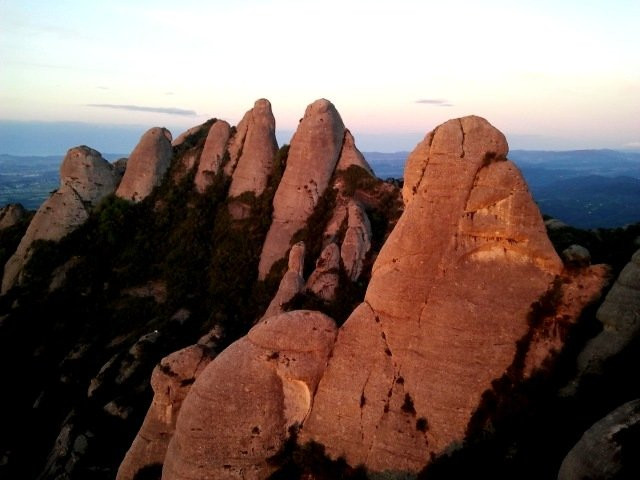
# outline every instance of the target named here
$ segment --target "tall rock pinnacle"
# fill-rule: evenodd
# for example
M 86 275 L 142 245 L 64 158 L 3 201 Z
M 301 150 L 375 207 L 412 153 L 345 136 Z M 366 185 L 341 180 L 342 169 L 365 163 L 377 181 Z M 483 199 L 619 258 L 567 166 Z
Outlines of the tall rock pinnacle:
M 160 184 L 170 164 L 173 152 L 171 143 L 172 135 L 166 128 L 154 127 L 149 130 L 143 135 L 131 154 L 129 158 L 124 176 L 116 192 L 118 197 L 137 202 L 147 197 L 156 186 Z
M 275 262 L 284 257 L 289 249 L 290 242 L 294 234 L 303 227 L 327 187 L 336 166 L 340 154 L 345 132 L 345 128 L 341 118 L 333 104 L 327 100 L 320 99 L 308 106 L 290 145 L 286 168 L 273 200 L 273 220 L 262 250 L 259 267 L 259 278 L 264 279 Z
M 491 381 L 501 376 L 514 360 L 517 343 L 528 331 L 527 315 L 533 302 L 544 294 L 563 267 L 547 236 L 542 219 L 517 168 L 506 157 L 508 149 L 504 136 L 481 117 L 467 117 L 446 122 L 428 135 L 409 157 L 406 168 L 405 197 L 406 209 L 377 258 L 364 302 L 357 308 L 341 328 L 329 365 L 319 386 L 310 415 L 303 427 L 301 441 L 313 440 L 326 446 L 328 455 L 344 456 L 351 465 L 363 464 L 370 470 L 418 471 L 433 455 L 464 439 L 466 427 L 485 390 L 491 388 Z
M 275 121 L 269 100 L 261 99 L 256 101 L 254 107 L 248 112 L 246 136 L 243 143 L 242 150 L 233 173 L 232 180 L 229 190 L 229 197 L 236 197 L 245 192 L 253 192 L 257 197 L 264 191 L 268 179 L 272 172 L 274 156 L 278 148 L 275 136 Z
M 31 222 L 16 251 L 5 266 L 2 287 L 3 294 L 19 281 L 19 276 L 30 255 L 31 244 L 36 240 L 59 240 L 85 222 L 89 215 L 88 210 L 106 196 L 116 189 L 119 176 L 110 163 L 103 158 L 100 153 L 86 146 L 78 146 L 68 151 L 61 165 L 60 172 L 60 188 L 49 197 L 39 208 Z

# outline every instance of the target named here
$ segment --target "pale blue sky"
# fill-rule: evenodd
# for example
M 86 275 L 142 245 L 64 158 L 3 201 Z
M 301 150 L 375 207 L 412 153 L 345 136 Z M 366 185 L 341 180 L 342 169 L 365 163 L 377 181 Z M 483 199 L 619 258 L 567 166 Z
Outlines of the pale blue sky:
M 450 118 L 471 114 L 482 115 L 507 134 L 512 148 L 640 148 L 640 0 L 510 1 L 327 0 L 316 2 L 300 0 L 172 1 L 0 0 L 0 130 L 10 120 L 13 129 L 22 122 L 83 122 L 133 127 L 136 132 L 155 125 L 168 125 L 174 133 L 214 116 L 236 123 L 257 98 L 270 98 L 282 138 L 294 129 L 307 104 L 322 96 L 334 102 L 362 150 L 410 150 L 429 129 Z M 119 151 L 106 145 L 91 145 L 106 151 Z

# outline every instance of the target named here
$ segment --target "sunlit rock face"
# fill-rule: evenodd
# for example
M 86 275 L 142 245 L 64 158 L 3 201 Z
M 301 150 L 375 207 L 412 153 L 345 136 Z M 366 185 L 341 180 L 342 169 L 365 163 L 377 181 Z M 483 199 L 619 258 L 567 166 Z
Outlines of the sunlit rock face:
M 517 351 L 517 342 L 529 332 L 528 315 L 534 302 L 546 293 L 564 268 L 547 237 L 542 219 L 517 168 L 506 157 L 508 149 L 504 136 L 481 117 L 468 117 L 448 121 L 427 135 L 407 160 L 404 195 L 405 211 L 376 259 L 365 299 L 341 328 L 326 373 L 320 383 L 309 418 L 305 421 L 300 437 L 302 442 L 312 440 L 323 444 L 331 457 L 344 456 L 351 465 L 363 465 L 374 471 L 419 471 L 433 455 L 463 440 L 471 416 L 480 405 L 483 392 L 513 364 Z
M 281 449 L 288 436 L 289 427 L 303 423 L 311 407 L 312 397 L 323 372 L 336 335 L 336 326 L 332 319 L 318 312 L 308 311 L 294 311 L 266 318 L 250 330 L 248 334 L 227 348 L 206 367 L 196 380 L 182 406 L 174 435 L 169 445 L 163 468 L 163 480 L 194 479 L 207 480 L 222 479 L 266 478 L 274 467 L 266 461 Z
M 204 144 L 194 181 L 197 191 L 203 193 L 209 185 L 211 185 L 221 169 L 231 132 L 231 128 L 229 124 L 222 120 L 218 120 L 211 126 Z
M 1 293 L 5 293 L 20 280 L 20 276 L 24 266 L 29 258 L 32 244 L 37 240 L 46 240 L 57 241 L 85 222 L 92 207 L 96 205 L 106 196 L 114 192 L 118 184 L 119 176 L 112 165 L 97 151 L 85 146 L 78 146 L 68 151 L 60 167 L 60 187 L 43 203 L 34 216 L 14 255 L 8 260 L 5 266 Z
M 245 117 L 247 124 L 242 150 L 233 173 L 229 193 L 230 198 L 236 197 L 246 192 L 251 192 L 257 196 L 261 195 L 266 187 L 268 179 L 273 169 L 273 159 L 278 148 L 275 136 L 275 121 L 269 100 L 259 99 Z
M 309 105 L 291 141 L 286 167 L 274 198 L 272 222 L 263 247 L 259 267 L 259 278 L 264 279 L 276 261 L 286 256 L 292 236 L 303 227 L 329 184 L 339 158 L 345 133 L 345 128 L 341 118 L 333 104 L 322 98 Z
M 118 197 L 137 202 L 142 200 L 148 196 L 154 188 L 160 184 L 169 167 L 173 153 L 171 142 L 172 138 L 171 134 L 166 128 L 154 127 L 147 131 L 141 138 L 128 159 L 126 171 L 116 192 Z

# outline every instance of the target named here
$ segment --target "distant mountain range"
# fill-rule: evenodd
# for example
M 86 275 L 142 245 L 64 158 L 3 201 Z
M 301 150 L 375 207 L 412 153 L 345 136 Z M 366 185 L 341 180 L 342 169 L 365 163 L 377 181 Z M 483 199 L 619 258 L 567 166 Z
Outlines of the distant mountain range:
M 519 166 L 542 212 L 579 228 L 616 227 L 640 221 L 640 153 L 605 150 L 546 151 L 514 150 L 509 153 L 509 158 Z M 36 209 L 58 185 L 58 170 L 62 156 L 24 156 L 0 155 L 0 205 L 19 202 L 29 209 Z M 379 178 L 401 178 L 408 152 L 383 153 L 379 152 L 362 152 Z M 127 155 L 121 154 L 104 154 L 105 159 L 114 160 Z

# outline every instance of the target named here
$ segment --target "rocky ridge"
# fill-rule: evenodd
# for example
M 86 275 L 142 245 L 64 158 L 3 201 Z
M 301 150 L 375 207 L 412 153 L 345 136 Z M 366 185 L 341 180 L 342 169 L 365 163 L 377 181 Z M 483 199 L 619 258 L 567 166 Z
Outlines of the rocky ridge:
M 46 240 L 57 241 L 86 221 L 90 211 L 102 198 L 114 192 L 118 184 L 119 178 L 112 165 L 102 157 L 100 153 L 86 146 L 71 148 L 67 153 L 60 167 L 60 188 L 52 194 L 37 211 L 16 251 L 5 265 L 1 293 L 5 293 L 20 281 L 20 276 L 24 266 L 29 259 L 32 243 L 38 240 Z
M 274 478 L 316 478 L 330 464 L 335 478 L 359 469 L 360 474 L 414 476 L 427 463 L 435 465 L 451 451 L 466 451 L 468 437 L 480 427 L 480 436 L 490 436 L 497 404 L 511 410 L 511 387 L 547 378 L 568 341 L 575 350 L 574 324 L 585 306 L 597 298 L 607 275 L 605 267 L 588 264 L 604 257 L 588 243 L 573 240 L 562 245 L 564 265 L 550 244 L 538 212 L 517 169 L 508 161 L 505 137 L 478 116 L 447 121 L 425 137 L 408 160 L 401 208 L 397 185 L 376 180 L 332 104 L 324 99 L 310 105 L 291 146 L 274 151 L 270 104 L 260 99 L 235 128 L 215 118 L 186 131 L 172 143 L 170 165 L 146 198 L 121 199 L 110 196 L 95 210 L 89 208 L 85 225 L 61 243 L 65 251 L 37 267 L 57 284 L 40 292 L 30 283 L 0 299 L 0 363 L 20 363 L 35 386 L 0 400 L 0 408 L 18 418 L 31 418 L 43 434 L 35 441 L 20 433 L 24 427 L 7 417 L 0 435 L 0 473 L 38 471 L 42 478 L 114 478 L 114 456 L 124 457 L 117 478 L 171 478 L 265 478 L 278 469 Z M 255 281 L 269 244 L 268 230 L 285 237 L 263 281 Z M 530 443 L 511 444 L 515 455 L 531 457 Z M 2 370 L 7 383 L 15 383 L 22 373 Z M 616 402 L 593 419 L 632 397 L 616 394 Z M 123 450 L 137 429 L 138 433 L 126 457 Z M 230 193 L 233 185 L 249 185 L 238 195 Z M 613 318 L 628 310 L 619 301 Z M 298 217 L 293 212 L 296 201 L 305 207 Z M 143 421 L 150 397 L 149 376 L 154 397 Z M 65 304 L 65 322 L 56 312 Z M 262 193 L 253 188 L 264 180 Z M 11 346 L 26 345 L 25 353 Z

